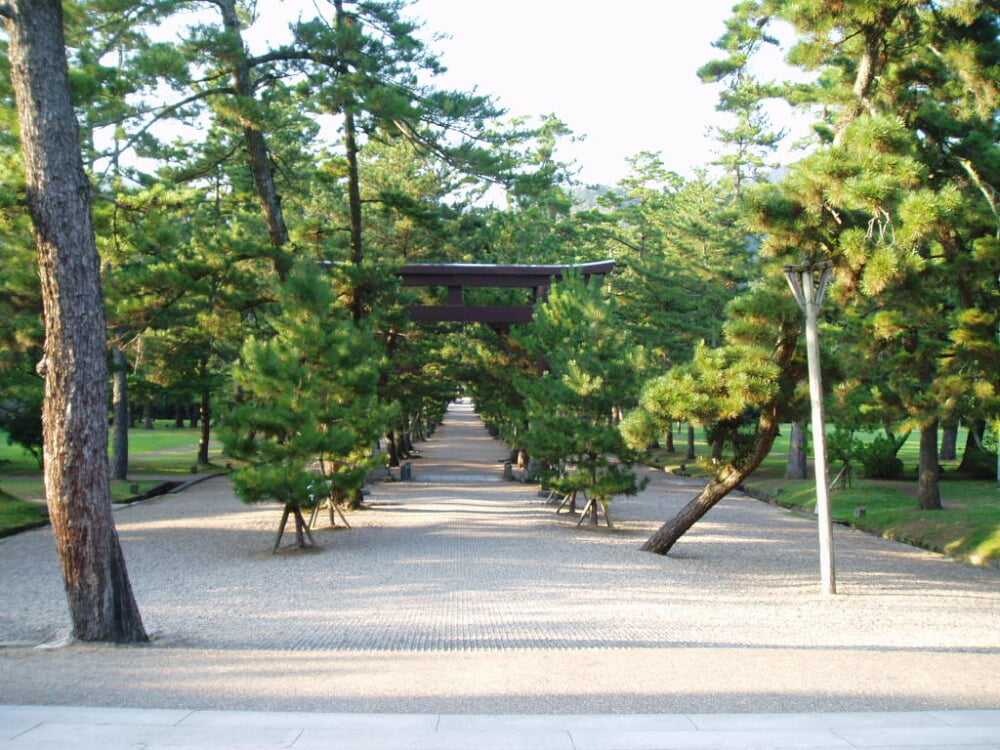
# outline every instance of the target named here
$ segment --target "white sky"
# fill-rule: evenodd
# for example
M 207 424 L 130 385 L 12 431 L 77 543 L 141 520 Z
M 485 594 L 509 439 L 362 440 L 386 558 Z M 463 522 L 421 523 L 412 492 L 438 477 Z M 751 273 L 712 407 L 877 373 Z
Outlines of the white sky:
M 726 125 L 726 115 L 716 111 L 718 87 L 701 83 L 696 74 L 698 68 L 721 55 L 711 44 L 721 36 L 735 0 L 438 0 L 414 0 L 403 15 L 423 23 L 422 36 L 449 71 L 434 80 L 439 87 L 490 95 L 513 117 L 538 117 L 554 114 L 581 139 L 576 142 L 563 141 L 555 158 L 575 164 L 581 183 L 611 186 L 628 174 L 627 158 L 644 151 L 660 152 L 665 167 L 686 176 L 715 158 L 718 145 L 708 131 L 710 125 Z M 293 17 L 321 12 L 329 18 L 331 11 L 325 0 L 259 0 L 260 19 L 245 35 L 250 45 L 271 43 L 283 35 Z M 773 49 L 757 68 L 762 78 L 787 77 L 789 71 L 781 65 L 782 52 Z M 775 126 L 788 127 L 787 115 L 775 107 L 771 114 Z M 804 133 L 806 123 L 799 121 L 789 128 L 796 138 Z
M 706 132 L 709 124 L 721 124 L 715 87 L 702 84 L 695 73 L 700 66 L 721 54 L 710 45 L 724 32 L 724 22 L 736 0 L 422 0 L 409 7 L 407 15 L 423 21 L 425 34 L 440 33 L 452 37 L 430 43 L 450 71 L 436 80 L 443 87 L 491 94 L 514 116 L 556 115 L 579 136 L 586 136 L 581 144 L 567 144 L 557 155 L 561 160 L 578 162 L 581 182 L 612 185 L 627 174 L 626 158 L 642 151 L 661 152 L 665 167 L 684 174 L 711 161 L 717 146 Z

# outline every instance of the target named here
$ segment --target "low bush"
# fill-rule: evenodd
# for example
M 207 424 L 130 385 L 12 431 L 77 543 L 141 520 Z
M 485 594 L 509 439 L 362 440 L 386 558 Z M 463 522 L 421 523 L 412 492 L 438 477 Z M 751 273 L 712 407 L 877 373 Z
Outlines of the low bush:
M 861 463 L 863 476 L 872 479 L 897 479 L 902 476 L 904 467 L 902 461 L 897 455 L 899 448 L 897 441 L 884 436 L 877 436 L 869 442 L 856 441 L 853 447 L 854 454 Z

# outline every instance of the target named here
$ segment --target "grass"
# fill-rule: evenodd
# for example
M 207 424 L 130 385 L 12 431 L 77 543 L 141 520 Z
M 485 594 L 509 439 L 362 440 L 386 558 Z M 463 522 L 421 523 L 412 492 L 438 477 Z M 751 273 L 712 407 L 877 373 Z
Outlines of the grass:
M 40 476 L 24 476 L 22 477 L 4 477 L 0 482 L 4 490 L 11 495 L 22 500 L 38 504 L 45 504 L 45 491 L 43 481 Z M 163 483 L 159 480 L 111 480 L 112 499 L 115 503 L 125 502 L 146 492 Z
M 47 516 L 42 506 L 34 502 L 29 502 L 0 491 L 0 536 L 7 532 L 23 528 L 30 528 L 46 520 Z
M 163 480 L 146 478 L 142 475 L 172 476 L 177 474 L 178 479 L 193 472 L 218 470 L 222 463 L 218 445 L 211 443 L 209 459 L 214 463 L 208 467 L 197 467 L 197 447 L 200 437 L 200 430 L 174 427 L 165 421 L 153 429 L 132 429 L 129 434 L 129 479 L 111 481 L 112 500 L 117 503 L 127 502 L 161 484 Z M 32 455 L 18 446 L 8 444 L 5 435 L 0 431 L 0 535 L 18 528 L 29 527 L 46 518 L 45 506 L 45 491 L 38 462 Z
M 200 439 L 200 429 L 174 428 L 170 422 L 162 421 L 153 429 L 134 428 L 129 431 L 129 475 L 154 474 L 187 474 L 204 469 L 197 466 L 197 446 Z M 0 474 L 8 476 L 39 476 L 41 471 L 35 458 L 17 445 L 9 445 L 4 434 L 0 430 Z M 221 467 L 222 461 L 219 445 L 213 441 L 210 445 L 209 461 Z
M 914 496 L 916 481 L 877 482 L 872 480 L 855 480 L 850 487 L 835 490 L 830 494 L 831 512 L 834 520 L 868 532 L 946 554 L 968 562 L 1000 566 L 1000 491 L 993 482 L 967 480 L 943 481 L 941 487 L 944 509 L 937 511 L 922 511 L 917 508 Z M 752 489 L 765 493 L 783 505 L 813 511 L 816 503 L 814 480 L 791 480 L 761 477 L 748 482 Z
M 904 477 L 897 481 L 854 480 L 849 487 L 837 489 L 830 494 L 831 510 L 834 520 L 868 532 L 946 554 L 963 561 L 1000 567 L 1000 490 L 994 480 L 969 480 L 949 476 L 959 462 L 942 462 L 944 471 L 940 487 L 944 509 L 939 511 L 922 511 L 917 508 L 915 494 L 917 487 L 916 468 L 919 451 L 919 437 L 913 433 L 898 453 L 904 464 Z M 771 454 L 746 483 L 751 490 L 773 499 L 783 505 L 813 512 L 816 500 L 814 480 L 784 480 L 788 448 L 788 431 L 787 427 L 775 442 Z M 654 463 L 667 469 L 680 467 L 679 454 L 658 454 Z M 692 475 L 707 475 L 697 461 L 685 462 L 685 470 Z M 696 442 L 696 451 L 700 457 L 709 454 L 708 445 Z M 834 460 L 830 466 L 831 475 L 836 475 L 842 466 Z M 677 442 L 676 448 L 686 451 L 686 443 Z M 959 436 L 959 447 L 964 446 L 964 433 Z

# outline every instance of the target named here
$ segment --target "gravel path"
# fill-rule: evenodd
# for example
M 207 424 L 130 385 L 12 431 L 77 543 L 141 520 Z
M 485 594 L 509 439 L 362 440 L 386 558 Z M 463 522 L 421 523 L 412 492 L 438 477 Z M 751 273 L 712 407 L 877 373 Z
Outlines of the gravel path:
M 155 637 L 151 646 L 127 648 L 77 644 L 38 649 L 69 631 L 58 565 L 49 529 L 0 540 L 0 702 L 160 707 L 419 712 L 608 712 L 893 710 L 1000 707 L 1000 573 L 837 527 L 838 596 L 820 595 L 814 520 L 738 496 L 724 501 L 664 558 L 637 551 L 644 538 L 698 490 L 688 481 L 650 472 L 650 487 L 638 497 L 617 499 L 611 508 L 619 529 L 590 528 L 546 505 L 533 486 L 500 481 L 505 448 L 489 437 L 467 405 L 453 405 L 448 420 L 413 462 L 413 481 L 374 484 L 365 509 L 348 514 L 351 530 L 330 528 L 324 514 L 315 535 L 320 549 L 270 552 L 280 508 L 242 505 L 225 478 L 212 479 L 172 495 L 117 510 L 116 517 L 144 622 Z

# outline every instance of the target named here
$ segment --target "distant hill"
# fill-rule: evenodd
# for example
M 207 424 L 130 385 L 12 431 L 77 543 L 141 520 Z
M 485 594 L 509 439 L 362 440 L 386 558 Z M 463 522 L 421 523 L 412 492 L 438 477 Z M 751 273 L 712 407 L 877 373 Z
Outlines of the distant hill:
M 569 191 L 571 197 L 574 203 L 574 210 L 578 211 L 595 209 L 598 205 L 598 198 L 609 192 L 615 192 L 617 189 L 613 187 L 601 185 L 579 185 Z

